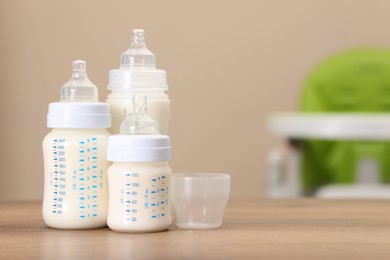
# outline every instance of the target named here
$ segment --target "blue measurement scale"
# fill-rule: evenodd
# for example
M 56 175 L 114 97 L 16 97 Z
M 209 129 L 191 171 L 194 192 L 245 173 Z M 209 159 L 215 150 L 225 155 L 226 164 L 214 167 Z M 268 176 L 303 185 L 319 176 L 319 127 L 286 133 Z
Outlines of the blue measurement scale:
M 75 194 L 78 200 L 79 218 L 84 219 L 98 216 L 98 202 L 99 196 L 98 191 L 103 188 L 103 170 L 98 168 L 98 161 L 99 157 L 98 152 L 98 139 L 95 137 L 82 139 L 78 142 L 77 151 L 78 156 L 76 164 L 74 165 L 75 162 L 67 162 L 66 157 L 67 153 L 71 153 L 74 148 L 65 146 L 66 140 L 64 139 L 55 139 L 52 141 L 53 157 L 53 170 L 51 176 L 51 184 L 53 188 L 52 205 L 52 214 L 64 214 L 63 205 L 65 202 L 70 203 L 64 200 L 67 195 Z M 77 166 L 71 170 L 72 165 Z M 67 178 L 67 170 L 68 174 L 69 181 Z M 68 184 L 71 188 L 67 189 Z
M 122 191 L 122 202 L 125 206 L 124 221 L 128 223 L 140 221 L 139 212 L 142 208 L 142 217 L 145 218 L 155 219 L 167 216 L 166 215 L 166 207 L 168 204 L 168 188 L 166 175 L 150 178 L 148 184 L 144 185 L 140 182 L 140 178 L 139 173 L 133 172 L 125 172 L 125 182 Z
M 66 195 L 66 169 L 65 148 L 64 144 L 66 139 L 54 139 L 52 146 L 53 152 L 52 150 L 53 156 L 53 170 L 51 176 L 51 184 L 53 188 L 52 209 L 52 214 L 61 214 L 64 212 L 62 211 L 64 199 Z
M 97 138 L 95 137 L 83 139 L 79 143 L 79 166 L 76 175 L 78 175 L 78 181 L 75 182 L 75 187 L 78 191 L 80 212 L 79 217 L 85 219 L 83 218 L 98 217 L 98 190 L 102 185 L 102 176 L 98 177 L 98 167 L 97 163 L 98 157 L 98 151 Z

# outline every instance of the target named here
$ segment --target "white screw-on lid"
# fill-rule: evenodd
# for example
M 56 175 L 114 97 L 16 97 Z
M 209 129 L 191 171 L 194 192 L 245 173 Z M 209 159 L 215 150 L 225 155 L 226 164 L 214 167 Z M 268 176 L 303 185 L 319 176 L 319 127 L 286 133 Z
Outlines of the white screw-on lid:
M 47 115 L 47 127 L 52 128 L 107 128 L 111 127 L 111 116 L 109 106 L 108 104 L 100 102 L 56 102 L 49 104 L 49 111 Z
M 114 135 L 109 137 L 108 145 L 107 150 L 107 160 L 117 162 L 162 162 L 171 160 L 171 145 L 169 136 L 163 135 L 158 135 L 150 134 L 138 135 L 120 134 L 118 135 Z

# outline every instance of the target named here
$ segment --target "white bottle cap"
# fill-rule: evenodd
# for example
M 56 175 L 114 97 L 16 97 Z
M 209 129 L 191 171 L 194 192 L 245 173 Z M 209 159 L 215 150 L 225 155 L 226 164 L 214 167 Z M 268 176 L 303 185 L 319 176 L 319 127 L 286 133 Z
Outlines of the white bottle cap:
M 165 71 L 156 69 L 156 61 L 155 56 L 146 46 L 144 34 L 144 30 L 140 29 L 132 30 L 132 39 L 130 47 L 126 51 L 122 53 L 120 61 L 120 69 L 111 70 L 109 73 L 109 80 L 108 89 L 111 90 L 115 89 L 136 90 L 161 90 L 166 91 L 168 89 Z
M 49 111 L 47 115 L 47 127 L 52 128 L 85 128 L 107 128 L 111 127 L 111 116 L 109 106 L 108 104 L 100 102 L 57 102 L 49 104 Z
M 152 134 L 138 135 L 118 134 L 120 135 L 114 135 L 109 137 L 108 145 L 107 150 L 107 160 L 117 162 L 131 162 L 135 163 L 150 162 L 163 162 L 171 160 L 171 147 L 170 140 L 169 136 L 156 134 L 157 135 Z

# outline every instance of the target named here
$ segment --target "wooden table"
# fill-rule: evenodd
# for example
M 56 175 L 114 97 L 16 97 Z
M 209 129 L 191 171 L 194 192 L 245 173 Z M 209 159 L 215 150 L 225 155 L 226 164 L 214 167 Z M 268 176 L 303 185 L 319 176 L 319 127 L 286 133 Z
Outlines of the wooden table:
M 225 212 L 224 224 L 221 228 L 212 230 L 184 230 L 172 227 L 166 232 L 143 234 L 115 233 L 107 228 L 88 230 L 73 231 L 52 229 L 45 226 L 41 216 L 41 204 L 37 202 L 33 203 L 14 203 L 6 202 L 0 203 L 0 259 L 159 259 L 273 259 L 277 258 L 290 259 L 390 259 L 390 201 L 348 201 L 308 200 L 231 200 Z

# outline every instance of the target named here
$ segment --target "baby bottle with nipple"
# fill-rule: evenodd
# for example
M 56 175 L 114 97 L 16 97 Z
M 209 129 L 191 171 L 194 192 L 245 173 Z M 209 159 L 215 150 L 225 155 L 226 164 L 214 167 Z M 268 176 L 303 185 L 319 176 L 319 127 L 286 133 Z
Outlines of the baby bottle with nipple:
M 134 29 L 132 33 L 131 45 L 126 51 L 122 53 L 120 60 L 120 68 L 111 70 L 109 74 L 109 79 L 108 90 L 112 91 L 108 96 L 106 102 L 110 104 L 110 108 L 112 115 L 112 127 L 110 130 L 112 134 L 118 134 L 121 123 L 125 116 L 124 111 L 131 112 L 133 107 L 132 104 L 132 95 L 137 94 L 146 95 L 148 100 L 148 115 L 158 123 L 162 134 L 167 134 L 170 115 L 170 101 L 166 92 L 168 88 L 166 77 L 166 71 L 158 69 L 156 69 L 156 59 L 154 54 L 146 47 L 144 34 L 144 30 L 140 29 Z
M 107 159 L 114 162 L 108 169 L 109 195 L 109 206 L 107 223 L 110 228 L 116 231 L 125 232 L 153 232 L 165 230 L 171 225 L 170 203 L 168 198 L 168 194 L 170 182 L 171 172 L 168 162 L 171 158 L 171 149 L 170 138 L 166 135 L 159 134 L 159 127 L 157 123 L 146 114 L 146 95 L 134 95 L 133 100 L 133 112 L 125 118 L 120 127 L 120 134 L 116 135 L 110 136 L 107 151 Z
M 61 87 L 61 102 L 49 103 L 49 111 L 47 117 L 47 126 L 53 130 L 43 139 L 44 171 L 44 179 L 43 216 L 45 222 L 49 227 L 65 229 L 84 229 L 102 227 L 106 226 L 108 201 L 107 169 L 110 164 L 106 159 L 106 150 L 109 133 L 107 129 L 111 126 L 111 117 L 108 104 L 99 102 L 97 87 L 88 79 L 85 61 L 77 60 L 72 63 L 73 67 L 71 79 Z

